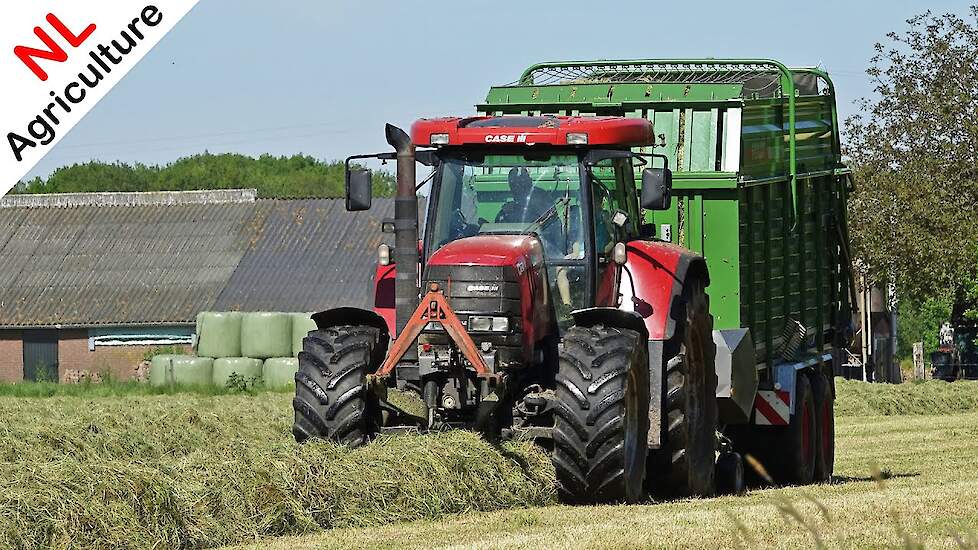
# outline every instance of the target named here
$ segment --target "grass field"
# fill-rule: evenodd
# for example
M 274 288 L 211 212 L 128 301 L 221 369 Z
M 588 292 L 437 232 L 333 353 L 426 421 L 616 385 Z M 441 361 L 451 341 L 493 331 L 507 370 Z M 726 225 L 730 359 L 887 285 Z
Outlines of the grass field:
M 903 545 L 898 525 L 929 545 L 952 544 L 951 534 L 977 530 L 975 496 L 978 490 L 978 384 L 925 383 L 889 386 L 839 382 L 838 484 L 807 489 L 767 489 L 742 497 L 624 507 L 569 508 L 554 505 L 553 472 L 545 455 L 530 444 L 511 444 L 496 449 L 469 433 L 389 437 L 357 451 L 320 443 L 300 447 L 291 442 L 291 395 L 282 392 L 253 395 L 207 395 L 188 389 L 168 395 L 142 395 L 141 388 L 102 390 L 38 398 L 28 388 L 0 399 L 0 548 L 201 548 L 255 541 L 242 547 L 316 548 L 323 547 L 533 546 L 632 547 L 661 546 L 811 546 L 816 532 L 828 547 Z M 879 484 L 870 477 L 875 464 L 891 477 Z M 824 516 L 815 499 L 828 509 Z

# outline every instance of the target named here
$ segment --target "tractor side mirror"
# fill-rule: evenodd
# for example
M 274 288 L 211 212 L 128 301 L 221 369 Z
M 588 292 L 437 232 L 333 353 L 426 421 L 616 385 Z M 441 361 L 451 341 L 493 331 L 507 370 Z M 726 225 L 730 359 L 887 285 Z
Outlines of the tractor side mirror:
M 650 210 L 665 210 L 669 208 L 671 203 L 672 177 L 671 171 L 667 168 L 647 168 L 643 170 L 642 177 L 641 204 L 642 208 Z
M 367 169 L 358 169 L 347 169 L 345 186 L 346 196 L 346 210 L 352 212 L 370 210 L 372 201 L 372 172 Z

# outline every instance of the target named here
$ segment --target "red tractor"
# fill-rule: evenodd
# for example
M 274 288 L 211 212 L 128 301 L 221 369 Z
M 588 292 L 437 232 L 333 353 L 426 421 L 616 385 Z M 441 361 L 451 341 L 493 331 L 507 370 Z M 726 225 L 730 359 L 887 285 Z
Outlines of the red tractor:
M 551 451 L 561 496 L 568 502 L 637 501 L 649 490 L 677 495 L 710 495 L 719 486 L 742 487 L 743 467 L 735 453 L 718 456 L 715 351 L 707 287 L 710 281 L 704 259 L 682 247 L 652 239 L 650 227 L 643 225 L 643 209 L 661 210 L 669 207 L 672 176 L 663 156 L 632 152 L 655 143 L 652 123 L 641 118 L 544 116 L 420 119 L 410 134 L 388 125 L 386 138 L 396 152 L 352 157 L 347 162 L 347 210 L 356 211 L 371 208 L 371 173 L 352 166 L 351 161 L 364 158 L 397 159 L 396 218 L 383 224 L 396 235 L 393 254 L 383 245 L 376 280 L 378 294 L 376 311 L 342 307 L 314 315 L 318 328 L 305 339 L 297 381 L 294 434 L 299 442 L 318 437 L 353 446 L 365 444 L 378 433 L 400 430 L 473 429 L 490 439 L 532 437 Z M 416 162 L 433 168 L 426 220 L 419 240 Z M 410 415 L 387 401 L 389 389 L 416 393 L 428 409 L 424 416 Z M 393 304 L 382 295 L 393 286 Z M 638 167 L 641 171 L 641 193 L 635 182 Z

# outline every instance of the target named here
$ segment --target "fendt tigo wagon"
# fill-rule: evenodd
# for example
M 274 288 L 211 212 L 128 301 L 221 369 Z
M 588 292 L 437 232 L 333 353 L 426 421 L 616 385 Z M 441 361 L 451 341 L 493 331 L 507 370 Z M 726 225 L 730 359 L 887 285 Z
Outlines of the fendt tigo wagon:
M 383 223 L 395 246 L 380 246 L 374 311 L 342 307 L 314 315 L 318 328 L 305 339 L 297 380 L 294 433 L 298 442 L 321 437 L 355 447 L 386 431 L 467 428 L 491 439 L 531 437 L 551 452 L 561 496 L 568 502 L 636 501 L 648 492 L 680 496 L 742 491 L 745 454 L 751 454 L 777 482 L 803 484 L 829 479 L 834 462 L 833 371 L 849 333 L 852 284 L 847 250 L 846 203 L 851 181 L 841 161 L 834 89 L 828 75 L 816 69 L 790 69 L 775 61 L 710 59 L 544 63 L 529 68 L 515 83 L 491 88 L 478 116 L 419 120 L 408 133 L 388 125 L 386 138 L 396 152 L 353 157 L 347 161 L 347 210 L 365 210 L 371 205 L 371 174 L 352 163 L 361 158 L 397 159 L 396 218 Z M 409 414 L 388 402 L 388 388 L 417 393 L 428 410 L 422 417 Z M 432 168 L 423 234 L 419 234 L 416 162 Z

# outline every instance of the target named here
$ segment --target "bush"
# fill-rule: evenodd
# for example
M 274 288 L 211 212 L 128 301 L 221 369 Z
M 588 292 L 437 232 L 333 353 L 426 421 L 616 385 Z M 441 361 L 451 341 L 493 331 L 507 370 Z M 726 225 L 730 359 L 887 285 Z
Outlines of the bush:
M 59 168 L 45 180 L 38 178 L 24 183 L 22 193 L 121 192 L 198 190 L 209 189 L 255 188 L 261 198 L 338 198 L 344 196 L 345 166 L 341 161 L 329 162 L 321 161 L 309 156 L 278 157 L 263 155 L 257 158 L 236 154 L 213 154 L 205 153 L 181 159 L 165 166 L 117 163 L 112 164 L 96 161 Z M 388 172 L 377 171 L 374 178 L 374 195 L 380 197 L 393 196 L 395 177 Z

